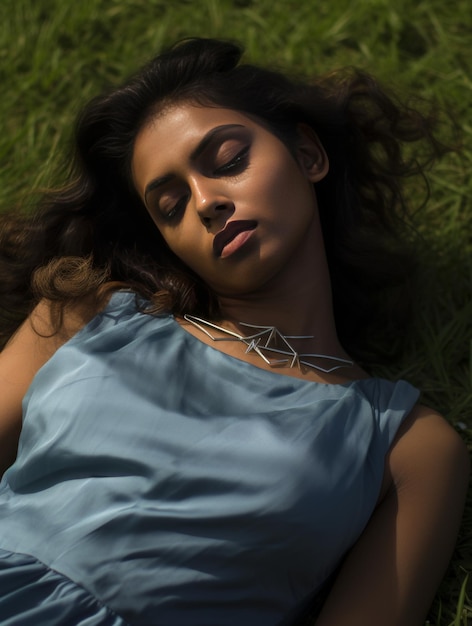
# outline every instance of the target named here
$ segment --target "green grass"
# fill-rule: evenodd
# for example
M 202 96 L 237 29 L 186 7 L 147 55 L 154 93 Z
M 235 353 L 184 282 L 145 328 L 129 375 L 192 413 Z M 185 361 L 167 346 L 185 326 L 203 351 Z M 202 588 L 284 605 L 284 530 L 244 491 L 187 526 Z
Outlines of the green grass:
M 471 60 L 472 4 L 469 0 L 451 2 L 404 0 L 310 0 L 201 0 L 83 0 L 69 3 L 62 0 L 2 0 L 0 7 L 0 111 L 3 129 L 0 135 L 0 209 L 6 209 L 26 203 L 30 189 L 52 182 L 67 146 L 74 117 L 82 104 L 99 91 L 123 78 L 164 45 L 182 37 L 194 35 L 233 38 L 244 43 L 250 60 L 278 65 L 308 75 L 346 65 L 355 65 L 371 72 L 402 93 L 435 100 L 458 124 L 462 132 L 463 152 L 448 156 L 431 174 L 432 192 L 429 204 L 415 216 L 415 224 L 425 237 L 424 256 L 429 263 L 419 295 L 420 313 L 407 354 L 401 362 L 378 372 L 390 376 L 402 375 L 424 390 L 424 400 L 445 414 L 470 445 L 472 441 L 472 213 L 469 200 L 472 196 L 472 64 Z M 437 626 L 464 626 L 472 616 L 472 591 L 465 578 L 472 567 L 472 501 L 469 497 L 461 533 L 451 565 L 431 610 L 430 624 Z

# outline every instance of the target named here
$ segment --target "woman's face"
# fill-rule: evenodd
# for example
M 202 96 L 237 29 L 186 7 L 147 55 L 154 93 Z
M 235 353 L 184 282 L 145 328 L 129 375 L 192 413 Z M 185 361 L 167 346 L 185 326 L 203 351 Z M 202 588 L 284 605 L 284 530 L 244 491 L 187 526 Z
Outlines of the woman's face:
M 141 130 L 136 139 L 132 163 L 134 184 L 155 223 L 171 250 L 212 288 L 217 295 L 226 296 L 257 292 L 283 273 L 300 271 L 300 265 L 309 263 L 307 256 L 320 239 L 315 196 L 312 183 L 322 178 L 327 172 L 326 157 L 314 134 L 307 130 L 301 131 L 299 144 L 292 154 L 284 144 L 260 123 L 241 113 L 227 109 L 196 106 L 188 103 L 174 106 L 160 114 Z

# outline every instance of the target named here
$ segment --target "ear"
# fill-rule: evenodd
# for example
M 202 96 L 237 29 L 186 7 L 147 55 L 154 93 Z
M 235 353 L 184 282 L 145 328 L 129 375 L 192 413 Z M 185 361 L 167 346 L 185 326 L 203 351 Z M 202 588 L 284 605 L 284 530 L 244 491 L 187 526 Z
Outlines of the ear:
M 316 133 L 311 127 L 306 124 L 299 124 L 297 128 L 298 134 L 298 138 L 296 150 L 296 155 L 300 166 L 308 179 L 314 183 L 318 182 L 326 176 L 329 170 L 329 161 L 326 153 Z

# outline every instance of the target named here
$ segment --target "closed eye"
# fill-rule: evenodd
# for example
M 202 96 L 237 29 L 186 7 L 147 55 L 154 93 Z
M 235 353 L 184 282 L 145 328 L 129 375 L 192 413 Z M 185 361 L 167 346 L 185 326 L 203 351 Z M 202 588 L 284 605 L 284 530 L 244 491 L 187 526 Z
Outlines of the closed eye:
M 168 209 L 166 208 L 160 209 L 160 213 L 165 220 L 171 221 L 176 218 L 177 218 L 180 212 L 184 210 L 188 201 L 188 194 L 180 198 L 172 207 Z
M 250 147 L 249 145 L 242 148 L 237 154 L 222 165 L 213 170 L 212 176 L 235 176 L 242 172 L 248 166 Z M 169 222 L 175 221 L 184 210 L 188 202 L 189 198 L 188 194 L 183 194 L 173 205 L 170 197 L 165 198 L 161 197 L 157 202 L 158 213 L 161 218 Z M 152 206 L 152 189 L 150 194 L 148 194 L 148 206 Z M 172 192 L 170 196 L 175 195 Z
M 235 175 L 243 171 L 246 166 L 248 161 L 249 151 L 249 146 L 246 146 L 240 151 L 230 160 L 226 163 L 219 167 L 213 173 L 218 176 L 219 175 L 225 176 L 226 175 Z

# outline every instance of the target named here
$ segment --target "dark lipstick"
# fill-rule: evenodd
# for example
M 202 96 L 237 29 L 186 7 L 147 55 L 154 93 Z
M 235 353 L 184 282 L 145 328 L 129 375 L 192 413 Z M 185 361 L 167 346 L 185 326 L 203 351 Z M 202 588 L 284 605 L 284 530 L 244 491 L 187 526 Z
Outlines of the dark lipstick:
M 237 236 L 241 232 L 253 230 L 256 228 L 257 224 L 256 220 L 235 220 L 227 223 L 224 229 L 219 232 L 215 237 L 213 243 L 213 249 L 215 256 L 220 257 L 225 246 Z

